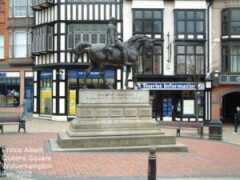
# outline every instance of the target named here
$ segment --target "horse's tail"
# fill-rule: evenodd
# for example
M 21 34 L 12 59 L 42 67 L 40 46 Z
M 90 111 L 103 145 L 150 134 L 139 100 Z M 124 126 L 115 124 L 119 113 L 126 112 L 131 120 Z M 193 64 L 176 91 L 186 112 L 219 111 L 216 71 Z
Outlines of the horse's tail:
M 79 43 L 75 46 L 76 47 L 72 49 L 71 52 L 71 53 L 75 54 L 74 62 L 75 61 L 76 63 L 78 59 L 85 51 L 84 50 L 89 47 L 91 47 L 91 44 L 85 43 Z

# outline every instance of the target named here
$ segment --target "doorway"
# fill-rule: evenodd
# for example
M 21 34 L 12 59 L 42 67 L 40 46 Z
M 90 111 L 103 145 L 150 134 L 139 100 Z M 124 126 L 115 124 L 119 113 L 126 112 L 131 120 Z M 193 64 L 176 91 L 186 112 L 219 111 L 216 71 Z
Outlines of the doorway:
M 175 119 L 177 115 L 177 110 L 179 103 L 180 101 L 181 103 L 181 92 L 179 91 L 173 91 L 169 92 L 165 91 L 151 91 L 151 95 L 153 96 L 152 106 L 153 114 L 153 118 L 157 119 L 155 120 L 166 121 L 175 121 Z
M 236 112 L 236 107 L 239 106 L 240 106 L 240 92 L 232 92 L 234 93 L 225 94 L 227 95 L 223 96 L 222 107 L 222 113 L 223 123 L 233 124 L 234 122 L 234 115 Z

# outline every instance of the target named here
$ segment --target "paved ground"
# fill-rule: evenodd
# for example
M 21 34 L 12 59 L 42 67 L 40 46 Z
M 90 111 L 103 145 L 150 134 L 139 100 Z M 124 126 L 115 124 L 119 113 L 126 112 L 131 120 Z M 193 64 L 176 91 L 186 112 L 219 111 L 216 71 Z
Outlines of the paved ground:
M 147 171 L 148 153 L 129 153 L 125 152 L 120 153 L 116 152 L 112 153 L 108 152 L 102 153 L 60 153 L 48 152 L 46 146 L 48 139 L 57 137 L 55 132 L 64 131 L 68 124 L 63 122 L 54 122 L 43 120 L 32 120 L 27 123 L 27 127 L 28 133 L 24 134 L 13 133 L 18 129 L 15 126 L 6 128 L 7 133 L 0 136 L 0 144 L 5 144 L 6 148 L 6 166 L 10 177 L 14 174 L 13 180 L 18 176 L 25 177 L 25 179 L 70 179 L 93 180 L 146 180 Z M 189 153 L 157 153 L 157 171 L 158 179 L 190 179 L 209 179 L 218 178 L 219 180 L 228 179 L 240 179 L 240 134 L 234 134 L 232 126 L 224 126 L 224 137 L 223 142 L 207 140 L 207 129 L 205 129 L 205 139 L 201 139 L 196 135 L 196 131 L 191 131 L 187 130 L 182 133 L 182 137 L 177 139 L 178 142 L 185 144 L 189 147 Z M 163 130 L 169 134 L 175 134 L 175 131 L 169 130 Z

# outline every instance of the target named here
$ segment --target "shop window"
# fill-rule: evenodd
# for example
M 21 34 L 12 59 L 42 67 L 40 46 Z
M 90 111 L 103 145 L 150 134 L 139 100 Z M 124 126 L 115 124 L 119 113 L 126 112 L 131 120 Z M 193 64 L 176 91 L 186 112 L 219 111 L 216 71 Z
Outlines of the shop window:
M 203 10 L 175 10 L 175 31 L 176 39 L 204 39 L 205 31 L 205 11 Z
M 3 35 L 0 35 L 0 59 L 4 59 L 4 39 Z
M 202 45 L 176 45 L 176 74 L 188 74 L 192 75 L 197 74 L 204 74 L 204 67 L 205 53 L 204 46 Z
M 33 17 L 33 12 L 31 7 L 32 5 L 32 0 L 10 0 L 9 3 L 9 16 L 12 17 Z
M 40 113 L 43 114 L 52 114 L 52 72 L 50 71 L 40 72 Z
M 153 10 L 141 9 L 134 9 L 133 12 L 133 23 L 134 21 L 133 28 L 133 34 L 149 34 L 153 36 L 151 37 L 161 38 L 162 37 L 163 29 L 163 11 L 160 9 Z M 155 36 L 156 35 L 158 36 Z M 160 34 L 160 37 L 159 36 Z
M 240 45 L 234 45 L 230 44 L 228 45 L 223 45 L 223 58 L 222 56 L 223 64 L 223 72 L 226 73 L 239 73 L 240 71 Z
M 26 77 L 25 75 L 24 89 L 24 93 L 25 91 L 24 95 L 25 105 L 24 103 L 25 112 L 29 113 L 33 112 L 33 77 Z
M 104 44 L 106 43 L 106 38 L 107 24 L 70 24 L 68 25 L 67 44 L 67 48 L 70 49 L 74 48 L 79 42 L 81 42 L 95 44 L 101 43 Z
M 226 9 L 222 11 L 222 35 L 240 34 L 240 10 L 239 8 L 235 8 L 233 9 Z
M 31 57 L 31 33 L 26 31 L 15 31 L 10 33 L 10 42 L 9 40 L 10 46 L 10 58 L 22 58 Z
M 144 50 L 142 50 L 142 54 L 143 55 L 139 56 L 138 65 L 138 73 L 141 74 L 162 74 L 162 47 L 159 43 L 158 45 L 155 45 L 153 49 L 153 55 L 149 57 L 144 55 Z
M 15 72 L 0 72 L 0 106 L 7 107 L 15 107 L 19 106 L 20 96 L 20 82 L 19 73 Z M 15 77 L 13 76 L 18 75 Z

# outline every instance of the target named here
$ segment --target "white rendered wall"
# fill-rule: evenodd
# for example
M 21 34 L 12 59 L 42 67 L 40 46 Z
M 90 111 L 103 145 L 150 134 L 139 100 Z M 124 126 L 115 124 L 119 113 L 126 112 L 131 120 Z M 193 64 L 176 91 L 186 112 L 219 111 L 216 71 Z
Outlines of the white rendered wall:
M 164 5 L 163 0 L 133 0 L 133 3 L 132 8 L 149 8 L 153 9 L 158 8 L 156 9 L 163 8 L 164 8 Z
M 174 3 L 171 1 L 165 1 L 164 6 L 165 7 L 163 13 L 164 16 L 163 23 L 164 30 L 163 31 L 164 40 L 163 49 L 163 71 L 164 75 L 174 75 Z M 168 40 L 168 36 L 169 34 L 169 38 Z
M 123 4 L 123 40 L 124 42 L 128 40 L 128 39 L 132 37 L 133 28 L 133 24 L 132 19 L 133 21 L 132 12 L 132 3 L 131 1 L 127 1 L 125 0 Z
M 206 1 L 202 0 L 176 0 L 175 3 L 175 9 L 203 9 L 207 8 L 207 4 Z

